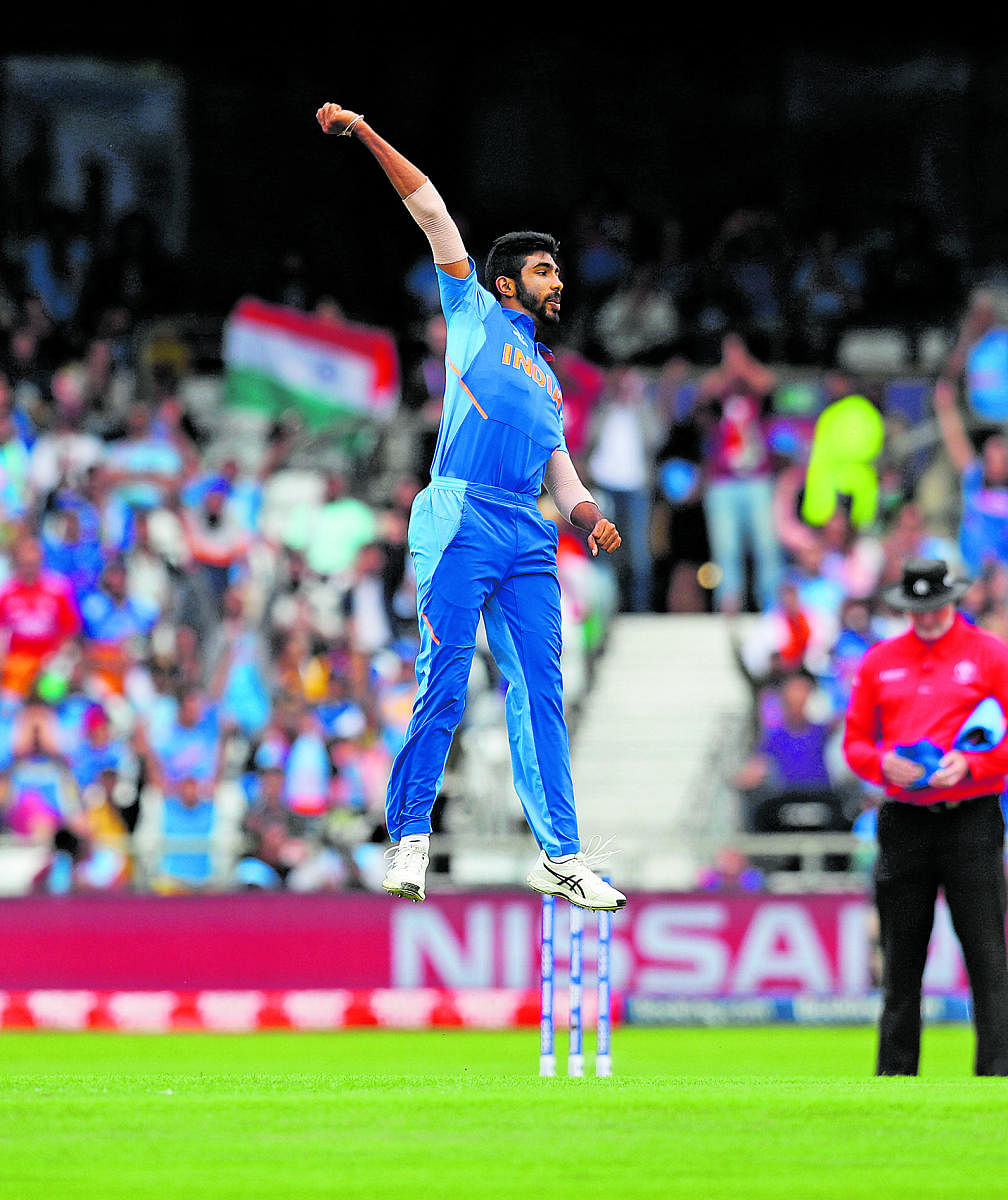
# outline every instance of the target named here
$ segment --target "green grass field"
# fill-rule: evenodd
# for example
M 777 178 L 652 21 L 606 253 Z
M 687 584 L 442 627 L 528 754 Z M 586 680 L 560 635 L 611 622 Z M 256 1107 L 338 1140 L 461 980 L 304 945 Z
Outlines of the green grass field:
M 0 1196 L 4 1200 L 178 1197 L 296 1200 L 301 1197 L 505 1198 L 761 1197 L 1008 1197 L 1008 1081 L 972 1078 L 972 1030 L 962 1026 L 936 1026 L 926 1030 L 920 1078 L 873 1079 L 874 1031 L 868 1028 L 616 1029 L 614 1039 L 614 1078 L 563 1078 L 537 1077 L 537 1033 L 343 1031 L 330 1034 L 164 1035 L 0 1033 Z

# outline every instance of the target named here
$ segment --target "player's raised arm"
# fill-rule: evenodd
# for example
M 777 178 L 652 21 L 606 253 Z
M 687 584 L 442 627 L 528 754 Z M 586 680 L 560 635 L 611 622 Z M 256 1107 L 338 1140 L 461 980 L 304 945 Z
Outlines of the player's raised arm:
M 442 198 L 425 174 L 369 126 L 362 115 L 328 101 L 317 110 L 316 118 L 324 133 L 331 135 L 353 137 L 363 143 L 378 163 L 430 243 L 435 263 L 448 274 L 458 278 L 466 278 L 471 268 L 469 257 L 456 224 L 450 215 Z

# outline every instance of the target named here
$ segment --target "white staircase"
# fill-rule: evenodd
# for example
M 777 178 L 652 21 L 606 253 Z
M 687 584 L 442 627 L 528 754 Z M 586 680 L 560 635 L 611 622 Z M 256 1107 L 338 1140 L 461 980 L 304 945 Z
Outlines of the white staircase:
M 735 818 L 734 799 L 724 781 L 733 766 L 747 750 L 746 729 L 750 701 L 747 686 L 733 660 L 728 628 L 722 616 L 648 614 L 617 617 L 572 738 L 572 763 L 582 839 L 613 837 L 620 851 L 611 866 L 620 886 L 670 890 L 691 886 L 720 834 L 728 832 Z

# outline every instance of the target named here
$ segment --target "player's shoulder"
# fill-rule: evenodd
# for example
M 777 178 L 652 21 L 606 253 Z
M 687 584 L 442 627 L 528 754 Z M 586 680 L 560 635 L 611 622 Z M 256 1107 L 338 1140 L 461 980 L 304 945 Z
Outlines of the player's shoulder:
M 470 269 L 467 275 L 461 277 L 449 274 L 438 266 L 437 277 L 443 307 L 448 314 L 468 306 L 481 314 L 498 303 L 488 290 L 480 283 L 474 262 L 470 257 L 469 261 Z

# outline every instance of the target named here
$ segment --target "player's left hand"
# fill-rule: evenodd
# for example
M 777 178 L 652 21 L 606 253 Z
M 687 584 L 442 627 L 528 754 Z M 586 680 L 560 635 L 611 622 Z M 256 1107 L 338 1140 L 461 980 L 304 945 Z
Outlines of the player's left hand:
M 611 553 L 621 546 L 621 537 L 613 522 L 601 517 L 590 532 L 587 539 L 589 548 L 593 556 L 597 556 L 599 548 Z
M 940 760 L 939 767 L 932 775 L 928 781 L 930 786 L 942 788 L 954 786 L 963 780 L 969 772 L 969 764 L 963 753 L 957 750 L 952 750 Z

